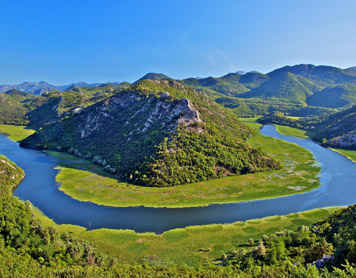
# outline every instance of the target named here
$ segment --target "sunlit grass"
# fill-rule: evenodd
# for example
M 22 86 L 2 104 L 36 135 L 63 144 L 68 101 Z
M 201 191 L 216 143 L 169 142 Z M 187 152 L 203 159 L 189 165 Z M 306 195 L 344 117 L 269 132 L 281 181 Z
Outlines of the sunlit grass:
M 301 138 L 310 138 L 312 135 L 313 134 L 309 131 L 304 130 L 287 126 L 277 125 L 275 125 L 277 129 L 277 131 L 283 135 L 296 137 Z
M 342 149 L 330 148 L 333 150 L 348 158 L 354 162 L 356 162 L 356 151 L 354 150 L 348 150 Z
M 19 142 L 35 132 L 35 130 L 27 129 L 27 127 L 25 126 L 5 125 L 0 124 L 0 133 L 3 133 L 8 135 L 11 140 Z
M 82 227 L 71 225 L 56 225 L 53 221 L 42 214 L 39 210 L 35 209 L 34 212 L 35 218 L 39 219 L 46 225 L 55 226 L 60 232 L 67 232 L 75 236 L 86 239 L 92 242 L 102 251 L 117 258 L 120 263 L 131 263 L 143 261 L 148 258 L 161 262 L 181 264 L 186 264 L 190 266 L 194 266 L 205 259 L 212 261 L 218 258 L 224 253 L 232 249 L 236 250 L 242 247 L 246 247 L 248 241 L 251 237 L 256 241 L 260 239 L 263 235 L 269 235 L 285 229 L 294 230 L 303 225 L 310 225 L 329 215 L 339 208 L 325 208 L 282 216 L 275 216 L 259 219 L 250 220 L 245 222 L 237 222 L 230 224 L 218 224 L 198 226 L 191 226 L 184 228 L 171 230 L 159 235 L 151 233 L 136 233 L 131 230 L 120 230 L 102 229 L 87 231 Z
M 258 120 L 258 119 L 262 117 L 263 116 L 256 116 L 254 117 L 240 117 L 239 120 L 243 122 L 254 122 Z

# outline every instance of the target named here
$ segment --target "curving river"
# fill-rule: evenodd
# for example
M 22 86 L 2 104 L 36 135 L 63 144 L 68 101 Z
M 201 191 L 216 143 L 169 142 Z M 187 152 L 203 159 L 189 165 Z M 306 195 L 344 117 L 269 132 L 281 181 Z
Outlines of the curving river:
M 274 126 L 264 126 L 261 130 L 261 134 L 294 143 L 312 152 L 315 158 L 321 164 L 321 182 L 322 186 L 307 193 L 271 199 L 239 203 L 211 205 L 206 207 L 185 208 L 177 209 L 136 207 L 120 208 L 101 206 L 87 202 L 77 201 L 57 189 L 55 177 L 59 171 L 53 169 L 57 166 L 55 158 L 38 151 L 20 148 L 17 143 L 0 134 L 0 153 L 16 163 L 25 171 L 26 177 L 13 194 L 23 200 L 29 200 L 49 217 L 59 224 L 65 223 L 83 226 L 89 229 L 105 228 L 122 229 L 132 229 L 138 232 L 150 232 L 161 233 L 167 230 L 192 225 L 199 225 L 217 223 L 229 223 L 275 215 L 281 215 L 330 206 L 344 206 L 356 203 L 356 164 L 336 152 L 322 147 L 308 139 L 300 139 L 279 134 Z

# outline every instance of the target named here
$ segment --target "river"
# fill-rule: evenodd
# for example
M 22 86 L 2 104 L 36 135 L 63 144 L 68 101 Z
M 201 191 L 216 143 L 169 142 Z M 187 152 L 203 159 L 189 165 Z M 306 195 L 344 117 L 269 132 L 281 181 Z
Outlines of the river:
M 39 151 L 21 148 L 18 143 L 12 141 L 0 133 L 0 154 L 7 156 L 25 171 L 26 176 L 13 194 L 23 200 L 29 200 L 49 217 L 59 224 L 71 224 L 83 226 L 89 229 L 107 228 L 116 229 L 130 229 L 140 232 L 150 232 L 161 233 L 168 230 L 193 225 L 200 225 L 216 223 L 229 223 L 275 215 L 281 215 L 330 206 L 344 206 L 356 203 L 356 164 L 339 154 L 329 149 L 322 147 L 310 140 L 291 137 L 279 134 L 274 126 L 265 126 L 260 130 L 263 135 L 273 137 L 297 144 L 313 153 L 321 168 L 320 176 L 322 186 L 307 193 L 271 199 L 239 203 L 210 205 L 205 207 L 183 208 L 178 209 L 135 207 L 128 207 L 124 208 L 100 206 L 89 202 L 81 202 L 74 199 L 59 190 L 55 180 L 58 170 L 53 169 L 57 166 L 56 158 Z

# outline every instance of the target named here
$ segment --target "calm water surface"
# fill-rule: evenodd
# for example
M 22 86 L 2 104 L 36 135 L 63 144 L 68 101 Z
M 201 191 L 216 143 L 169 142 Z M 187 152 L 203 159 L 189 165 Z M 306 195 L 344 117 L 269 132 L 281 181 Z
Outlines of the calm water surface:
M 322 169 L 320 174 L 322 186 L 310 192 L 291 196 L 272 199 L 230 204 L 212 205 L 205 207 L 173 209 L 136 207 L 122 208 L 107 207 L 85 202 L 77 201 L 61 192 L 56 184 L 55 177 L 59 171 L 53 169 L 57 166 L 56 159 L 44 153 L 38 151 L 20 148 L 18 144 L 0 134 L 0 153 L 16 163 L 25 171 L 26 177 L 13 194 L 23 200 L 29 200 L 49 217 L 59 224 L 73 224 L 83 226 L 92 229 L 102 228 L 125 229 L 132 229 L 138 232 L 151 232 L 160 233 L 170 229 L 194 225 L 199 225 L 217 223 L 228 223 L 275 215 L 280 215 L 329 206 L 344 206 L 356 203 L 356 164 L 337 153 L 316 144 L 309 140 L 290 137 L 279 134 L 274 126 L 264 126 L 261 131 L 262 134 L 297 144 L 312 152 Z

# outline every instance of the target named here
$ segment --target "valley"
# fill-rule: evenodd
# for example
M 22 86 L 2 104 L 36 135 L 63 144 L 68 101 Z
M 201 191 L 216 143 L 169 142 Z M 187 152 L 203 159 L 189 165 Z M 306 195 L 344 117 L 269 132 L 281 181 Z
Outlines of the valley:
M 28 218 L 39 222 L 43 231 L 55 229 L 65 239 L 70 233 L 70 241 L 85 246 L 80 257 L 61 257 L 62 262 L 94 262 L 98 269 L 114 258 L 115 264 L 133 264 L 133 272 L 137 263 L 150 265 L 149 271 L 156 272 L 155 266 L 187 267 L 180 271 L 192 272 L 199 265 L 209 266 L 224 265 L 224 270 L 214 269 L 212 273 L 230 270 L 229 265 L 237 265 L 240 261 L 244 274 L 249 268 L 243 263 L 245 256 L 256 259 L 255 251 L 264 244 L 268 247 L 267 252 L 273 252 L 275 237 L 285 240 L 289 233 L 299 233 L 340 212 L 340 208 L 354 204 L 356 171 L 353 129 L 352 85 L 348 86 L 348 104 L 324 108 L 322 102 L 310 107 L 309 99 L 314 95 L 312 106 L 324 89 L 330 96 L 330 86 L 354 82 L 353 71 L 306 65 L 286 68 L 279 69 L 267 75 L 253 73 L 228 75 L 222 79 L 176 80 L 161 74 L 149 74 L 132 84 L 126 83 L 98 84 L 91 86 L 74 85 L 64 91 L 46 92 L 35 95 L 14 90 L 4 93 L 2 105 L 11 104 L 0 119 L 0 153 L 23 169 L 26 177 L 12 194 L 25 202 L 26 209 L 15 199 L 11 200 L 32 216 Z M 249 105 L 257 100 L 264 113 L 240 113 L 231 103 L 239 98 Z M 49 254 L 39 257 L 33 253 L 31 259 L 49 265 L 61 265 Z M 319 244 L 324 240 L 309 233 L 309 229 L 306 234 Z M 280 90 L 285 93 L 276 98 L 271 92 Z M 307 262 L 311 258 L 307 251 L 301 260 Z M 322 245 L 330 252 L 331 245 Z M 31 232 L 37 231 L 31 223 Z M 110 272 L 119 269 L 111 266 Z M 324 72 L 334 72 L 331 77 Z M 223 100 L 219 94 L 227 94 Z M 8 181 L 0 183 L 7 187 Z M 334 92 L 345 92 L 337 88 Z
M 0 278 L 318 278 L 356 278 L 356 35 L 356 1 L 307 0 L 289 1 L 112 1 L 35 1 L 1 1 L 0 86 Z

